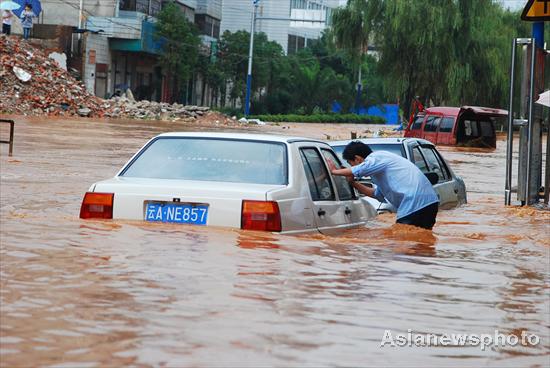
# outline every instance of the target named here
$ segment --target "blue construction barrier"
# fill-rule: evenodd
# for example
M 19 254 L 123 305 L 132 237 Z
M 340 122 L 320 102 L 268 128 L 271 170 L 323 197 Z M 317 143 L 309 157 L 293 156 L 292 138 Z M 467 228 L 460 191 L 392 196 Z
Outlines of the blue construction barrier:
M 350 111 L 352 113 L 356 113 L 360 115 L 367 115 L 381 117 L 385 120 L 388 125 L 400 125 L 399 114 L 399 106 L 396 104 L 382 104 L 382 105 L 367 107 L 369 108 L 361 107 L 358 111 L 352 108 Z M 332 113 L 342 113 L 342 107 L 337 101 L 333 101 L 331 108 Z
M 380 106 L 372 106 L 366 109 L 366 115 L 382 117 L 386 120 L 386 124 L 395 125 L 399 124 L 399 106 L 396 104 L 384 104 Z

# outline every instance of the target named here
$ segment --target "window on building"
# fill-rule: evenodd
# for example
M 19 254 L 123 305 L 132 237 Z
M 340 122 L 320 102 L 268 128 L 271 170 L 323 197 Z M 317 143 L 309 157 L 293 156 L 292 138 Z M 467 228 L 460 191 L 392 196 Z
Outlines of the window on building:
M 308 1 L 306 0 L 291 0 L 291 9 L 307 9 L 308 3 Z
M 133 11 L 140 12 L 144 14 L 155 16 L 160 12 L 161 6 L 161 0 L 120 0 L 119 5 L 119 10 L 129 11 Z
M 220 28 L 220 21 L 216 19 L 205 14 L 195 14 L 195 23 L 201 34 L 216 38 L 219 38 Z
M 293 54 L 304 48 L 306 39 L 303 37 L 288 34 L 288 42 L 287 53 L 289 54 Z

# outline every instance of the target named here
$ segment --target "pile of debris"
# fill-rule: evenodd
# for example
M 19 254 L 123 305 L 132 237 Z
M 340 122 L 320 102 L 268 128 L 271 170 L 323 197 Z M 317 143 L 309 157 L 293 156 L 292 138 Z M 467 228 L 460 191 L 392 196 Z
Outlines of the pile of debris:
M 157 120 L 166 120 L 195 119 L 203 116 L 209 111 L 209 107 L 205 107 L 185 105 L 176 103 L 172 104 L 162 102 L 146 101 L 142 101 L 136 102 L 130 94 L 128 97 L 115 97 L 110 100 L 111 110 L 105 113 L 105 117 L 120 118 L 142 119 Z
M 88 93 L 83 85 L 40 50 L 32 46 L 27 42 L 15 37 L 0 35 L 0 112 L 29 115 L 75 115 L 100 117 L 104 116 L 104 112 L 111 106 L 103 100 Z
M 46 53 L 19 38 L 0 35 L 0 113 L 31 115 L 73 116 L 77 115 L 85 117 L 135 119 L 181 121 L 194 121 L 216 125 L 228 125 L 237 124 L 236 119 L 230 119 L 221 114 L 209 111 L 208 107 L 193 106 L 145 101 L 136 101 L 130 90 L 109 100 L 105 100 L 88 93 L 84 85 L 57 64 L 55 60 L 49 58 Z

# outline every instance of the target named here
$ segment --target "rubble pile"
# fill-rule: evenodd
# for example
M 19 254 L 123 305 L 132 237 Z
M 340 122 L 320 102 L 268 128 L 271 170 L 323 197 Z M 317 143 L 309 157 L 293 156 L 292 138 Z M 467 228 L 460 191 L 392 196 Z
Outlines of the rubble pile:
M 185 121 L 216 125 L 225 125 L 238 124 L 235 119 L 230 119 L 224 115 L 212 111 L 207 107 L 194 106 L 146 101 L 136 101 L 129 90 L 109 100 L 105 100 L 88 93 L 84 85 L 63 69 L 53 60 L 48 57 L 44 52 L 19 38 L 0 35 L 0 113 L 30 115 L 73 116 L 77 115 L 85 117 L 178 121 Z
M 32 46 L 26 42 L 14 37 L 8 37 L 1 35 L 0 40 L 0 112 L 29 115 L 74 115 L 100 117 L 104 116 L 104 112 L 111 106 L 103 100 L 88 93 L 82 83 L 79 82 L 66 71 L 59 67 L 57 63 L 40 50 Z
M 209 107 L 205 107 L 185 105 L 176 103 L 172 104 L 162 102 L 146 101 L 145 100 L 137 102 L 130 97 L 115 97 L 108 101 L 112 104 L 110 111 L 106 112 L 104 116 L 115 118 L 147 119 L 152 120 L 166 120 L 193 119 L 202 117 L 209 111 Z

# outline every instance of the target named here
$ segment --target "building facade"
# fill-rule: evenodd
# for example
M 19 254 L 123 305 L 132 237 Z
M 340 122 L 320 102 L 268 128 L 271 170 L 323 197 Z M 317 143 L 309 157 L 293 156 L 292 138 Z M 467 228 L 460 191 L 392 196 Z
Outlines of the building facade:
M 162 4 L 161 0 L 119 0 L 115 2 L 110 14 L 95 15 L 89 12 L 85 19 L 85 40 L 83 44 L 84 57 L 84 66 L 83 79 L 88 91 L 102 97 L 108 97 L 118 90 L 123 91 L 129 88 L 137 99 L 161 100 L 163 79 L 161 70 L 156 66 L 158 56 L 161 50 L 160 45 L 154 38 L 154 24 L 156 20 L 155 16 L 160 12 Z
M 84 79 L 88 90 L 101 97 L 109 96 L 118 90 L 131 89 L 136 99 L 141 99 L 172 102 L 176 101 L 197 104 L 205 98 L 199 98 L 210 92 L 200 75 L 194 75 L 188 84 L 188 88 L 183 96 L 176 95 L 171 80 L 167 79 L 158 63 L 158 57 L 161 51 L 161 44 L 154 36 L 156 16 L 166 1 L 156 0 L 116 0 L 113 15 L 88 17 L 86 23 L 87 35 Z M 177 0 L 176 3 L 189 20 L 197 25 L 203 43 L 201 51 L 208 53 L 213 42 L 219 38 L 221 15 L 221 0 Z M 107 50 L 108 55 L 104 55 L 103 50 Z M 95 54 L 95 58 L 89 57 Z
M 330 24 L 331 11 L 342 4 L 340 0 L 259 0 L 258 4 L 255 31 L 265 33 L 269 40 L 279 43 L 286 53 L 292 53 L 307 46 L 308 41 L 320 38 L 323 32 Z M 221 29 L 222 33 L 227 30 L 233 32 L 241 30 L 250 31 L 253 6 L 252 0 L 223 0 Z
M 145 99 L 161 101 L 176 100 L 188 103 L 198 103 L 211 93 L 199 74 L 192 77 L 185 97 L 177 96 L 167 88 L 168 84 L 158 62 L 162 44 L 154 37 L 156 18 L 166 0 L 79 0 L 42 1 L 42 11 L 33 28 L 33 38 L 43 40 L 55 50 L 66 54 L 68 67 L 78 71 L 89 92 L 101 97 L 110 97 L 118 90 L 130 88 L 137 99 Z M 222 0 L 175 0 L 177 4 L 190 22 L 196 23 L 202 41 L 201 52 L 209 53 L 213 43 L 219 38 L 222 9 Z M 19 22 L 15 22 L 14 33 L 21 33 Z

